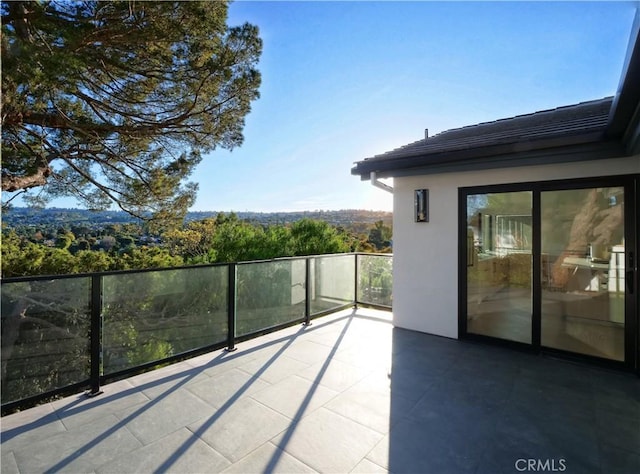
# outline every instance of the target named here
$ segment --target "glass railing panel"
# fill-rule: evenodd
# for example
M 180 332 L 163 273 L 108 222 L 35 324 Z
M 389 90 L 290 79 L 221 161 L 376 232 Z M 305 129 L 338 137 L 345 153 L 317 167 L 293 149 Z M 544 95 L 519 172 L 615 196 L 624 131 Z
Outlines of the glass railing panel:
M 343 306 L 354 302 L 355 298 L 355 254 L 347 255 L 325 256 L 315 257 L 311 258 L 311 303 L 310 301 L 311 314 L 319 313 Z
M 90 368 L 89 355 L 90 306 L 89 302 L 91 282 L 89 277 L 49 280 L 39 280 L 24 282 L 7 282 L 2 284 L 1 307 L 2 343 L 1 378 L 1 395 L 3 404 L 38 395 L 77 383 L 88 381 Z
M 304 318 L 305 312 L 305 276 L 306 268 L 304 259 L 276 260 L 275 261 L 237 264 L 236 336 L 240 336 L 249 334 Z
M 393 261 L 392 256 L 382 255 L 364 255 L 360 254 L 358 257 L 358 285 L 357 294 L 359 303 L 392 307 L 392 273 Z
M 171 356 L 225 341 L 227 337 L 228 268 L 224 266 L 206 267 L 108 275 L 103 277 L 103 373 L 109 374 L 147 363 L 164 359 Z

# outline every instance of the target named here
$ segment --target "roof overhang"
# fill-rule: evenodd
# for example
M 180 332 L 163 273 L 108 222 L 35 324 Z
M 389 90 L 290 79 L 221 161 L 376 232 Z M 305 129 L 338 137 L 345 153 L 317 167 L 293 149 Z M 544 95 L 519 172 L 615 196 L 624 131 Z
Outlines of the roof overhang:
M 613 101 L 607 129 L 607 135 L 612 138 L 622 140 L 629 154 L 640 154 L 640 10 L 637 10 L 633 25 L 624 66 L 618 89 Z
M 626 151 L 619 141 L 604 139 L 602 130 L 573 136 L 561 136 L 552 138 L 474 148 L 424 155 L 419 155 L 383 160 L 367 160 L 358 162 L 352 170 L 352 174 L 361 176 L 361 180 L 368 180 L 370 173 L 374 172 L 381 178 L 463 171 L 559 163 L 601 159 L 619 157 Z

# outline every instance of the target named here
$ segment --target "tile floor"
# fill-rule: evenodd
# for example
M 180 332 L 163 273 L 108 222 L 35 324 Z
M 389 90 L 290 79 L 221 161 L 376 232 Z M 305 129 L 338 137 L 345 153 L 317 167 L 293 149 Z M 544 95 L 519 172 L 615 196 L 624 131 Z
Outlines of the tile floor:
M 237 345 L 236 353 L 214 352 L 103 387 L 105 393 L 89 400 L 80 394 L 1 418 L 1 468 L 3 474 L 53 472 L 98 473 L 170 472 L 181 473 L 325 472 L 330 473 L 510 473 L 540 471 L 611 474 L 640 472 L 640 379 L 634 376 L 494 347 L 458 341 L 393 328 L 390 313 L 362 309 L 345 311 L 314 320 L 312 327 L 297 326 Z

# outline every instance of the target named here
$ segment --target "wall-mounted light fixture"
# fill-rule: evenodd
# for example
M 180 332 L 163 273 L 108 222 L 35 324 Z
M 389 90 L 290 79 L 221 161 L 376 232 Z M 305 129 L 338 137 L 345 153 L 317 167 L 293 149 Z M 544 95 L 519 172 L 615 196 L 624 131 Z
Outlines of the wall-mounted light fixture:
M 429 222 L 429 189 L 419 189 L 415 191 L 414 203 L 415 217 L 415 222 Z

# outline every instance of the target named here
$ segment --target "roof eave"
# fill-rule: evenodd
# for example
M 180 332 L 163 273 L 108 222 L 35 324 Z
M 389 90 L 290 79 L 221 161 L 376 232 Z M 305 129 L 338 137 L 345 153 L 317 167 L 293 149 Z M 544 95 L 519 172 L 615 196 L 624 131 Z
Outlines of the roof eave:
M 575 149 L 583 154 L 588 151 L 590 156 L 609 158 L 624 151 L 617 142 L 606 140 L 602 128 L 577 135 L 564 135 L 535 140 L 523 141 L 437 153 L 417 155 L 399 158 L 373 159 L 357 162 L 350 172 L 354 175 L 360 175 L 363 180 L 369 179 L 369 174 L 373 171 L 381 177 L 387 177 L 413 174 L 417 170 L 423 172 L 442 172 L 442 170 L 487 169 L 508 166 L 518 166 L 528 164 L 539 164 L 563 161 L 563 156 L 567 157 L 567 161 L 574 161 L 571 156 Z
M 607 127 L 607 138 L 622 140 L 629 154 L 640 153 L 640 29 L 640 8 L 636 12 L 621 78 L 617 92 L 613 100 Z

